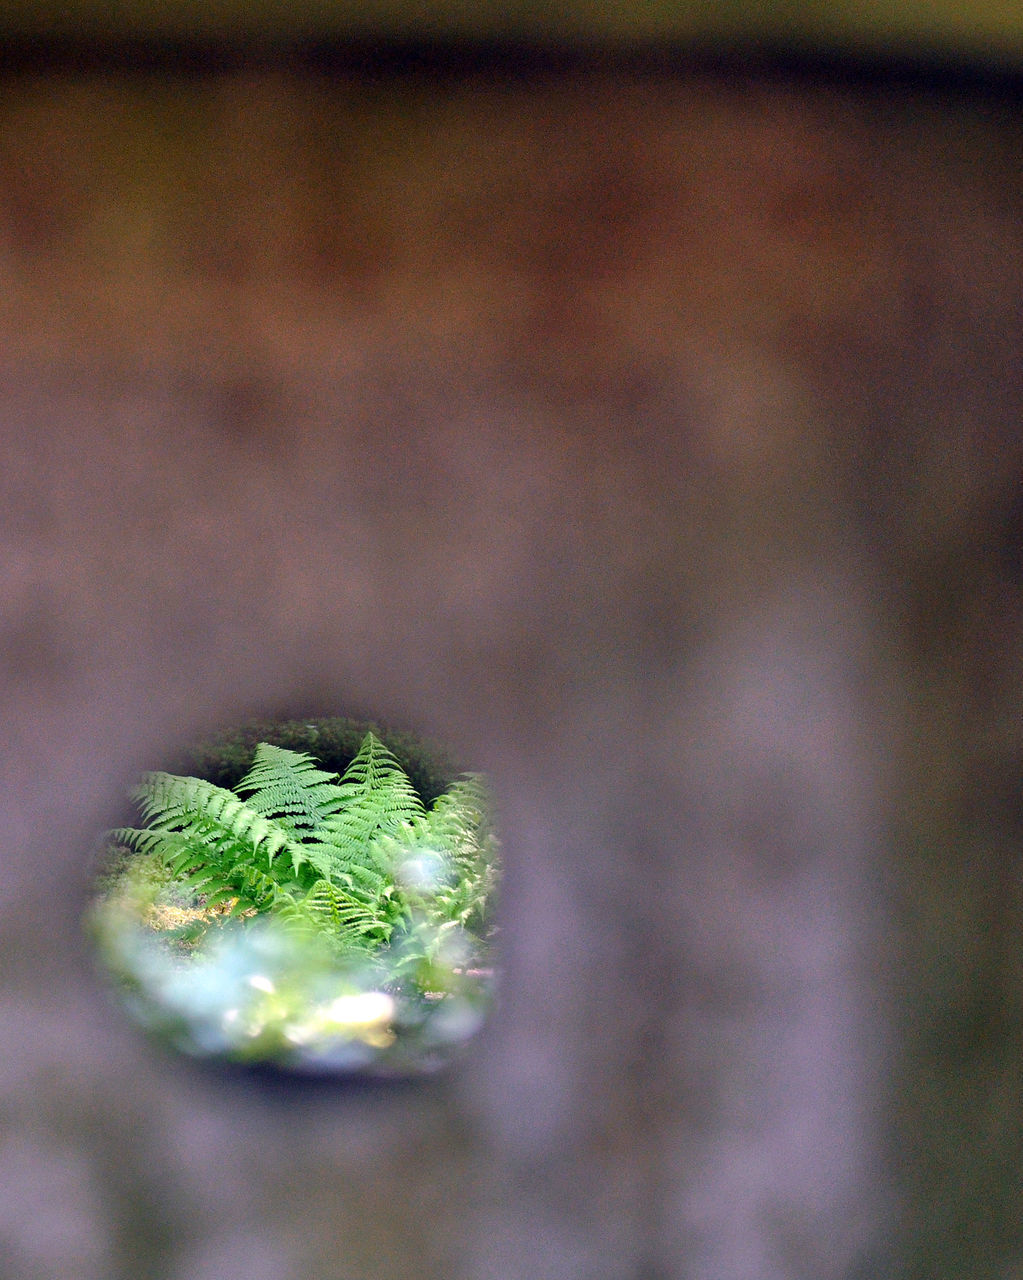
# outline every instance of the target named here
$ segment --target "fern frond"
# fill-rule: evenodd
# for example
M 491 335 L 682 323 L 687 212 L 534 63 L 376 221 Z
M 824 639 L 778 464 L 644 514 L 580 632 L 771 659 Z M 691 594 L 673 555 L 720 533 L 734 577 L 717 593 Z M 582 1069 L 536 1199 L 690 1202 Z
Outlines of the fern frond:
M 394 924 L 370 902 L 365 901 L 344 892 L 341 888 L 321 880 L 304 899 L 304 907 L 325 918 L 339 934 L 355 937 L 362 941 L 387 942 Z
M 424 816 L 424 806 L 407 775 L 391 752 L 371 731 L 337 786 L 342 800 L 339 808 L 322 823 L 321 838 L 335 850 L 337 869 L 345 869 L 353 860 L 364 860 L 377 833 L 396 831 L 403 823 Z
M 337 784 L 337 775 L 319 769 L 311 755 L 261 742 L 257 747 L 252 767 L 236 788 L 239 794 L 249 792 L 248 805 L 262 815 L 275 818 L 295 835 L 313 831 L 343 804 L 343 796 Z
M 476 869 L 482 857 L 491 863 L 496 857 L 496 841 L 492 830 L 489 793 L 484 779 L 478 774 L 468 774 L 456 780 L 446 792 L 437 798 L 429 814 L 431 826 L 461 868 Z
M 276 820 L 261 814 L 231 792 L 200 779 L 157 772 L 147 775 L 133 794 L 144 819 L 150 824 L 144 829 L 121 828 L 111 836 L 139 852 L 155 856 L 185 884 L 208 899 L 237 898 L 235 913 L 245 910 L 267 911 L 277 904 L 295 877 L 301 875 L 306 860 L 300 843 Z
M 417 906 L 433 929 L 455 925 L 482 942 L 489 930 L 489 912 L 499 874 L 499 850 L 489 814 L 490 796 L 484 779 L 478 775 L 465 775 L 438 798 L 423 820 L 405 826 L 398 837 L 378 837 L 377 845 L 385 845 L 399 881 L 411 879 Z
M 343 952 L 373 953 L 388 942 L 395 924 L 380 908 L 380 904 L 353 896 L 343 888 L 326 880 L 321 880 L 300 899 L 293 899 L 276 914 L 284 922 L 311 930 L 331 940 L 334 946 Z
M 151 831 L 178 832 L 216 844 L 231 843 L 260 852 L 269 865 L 281 850 L 287 848 L 293 857 L 301 852 L 292 846 L 287 829 L 250 806 L 232 792 L 201 779 L 158 772 L 148 774 L 133 794 Z

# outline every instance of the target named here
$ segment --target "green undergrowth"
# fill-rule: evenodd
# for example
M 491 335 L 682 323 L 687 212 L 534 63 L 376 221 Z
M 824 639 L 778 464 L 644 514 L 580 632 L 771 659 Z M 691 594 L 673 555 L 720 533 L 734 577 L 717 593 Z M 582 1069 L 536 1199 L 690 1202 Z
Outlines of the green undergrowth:
M 480 775 L 462 774 L 442 786 L 435 767 L 417 757 L 419 787 L 393 750 L 371 729 L 352 750 L 350 729 L 328 728 L 329 759 L 351 756 L 342 772 L 326 766 L 310 752 L 274 742 L 228 743 L 218 777 L 237 773 L 238 755 L 248 755 L 247 766 L 230 786 L 195 774 L 147 773 L 132 794 L 141 822 L 111 830 L 89 920 L 103 959 L 141 1018 L 189 1051 L 294 1064 L 360 1065 L 411 1062 L 419 1048 L 429 1059 L 476 1027 L 491 994 L 494 894 L 500 872 L 488 788 Z

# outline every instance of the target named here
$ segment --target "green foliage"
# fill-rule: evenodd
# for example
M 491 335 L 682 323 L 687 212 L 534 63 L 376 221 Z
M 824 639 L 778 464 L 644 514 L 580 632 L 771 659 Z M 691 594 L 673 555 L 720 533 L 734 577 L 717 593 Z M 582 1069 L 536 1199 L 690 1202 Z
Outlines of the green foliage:
M 497 871 L 497 844 L 491 829 L 485 785 L 477 775 L 459 778 L 427 807 L 393 752 L 370 730 L 341 777 L 321 768 L 310 754 L 266 742 L 259 743 L 249 770 L 232 790 L 200 778 L 159 772 L 148 774 L 133 794 L 145 824 L 111 831 L 110 843 L 164 868 L 204 906 L 206 927 L 219 927 L 223 917 L 268 913 L 297 933 L 326 939 L 339 954 L 358 954 L 389 962 L 392 984 L 428 988 L 435 965 L 452 960 L 454 941 L 461 964 L 482 963 L 491 926 L 488 911 Z M 190 941 L 202 936 L 193 926 Z

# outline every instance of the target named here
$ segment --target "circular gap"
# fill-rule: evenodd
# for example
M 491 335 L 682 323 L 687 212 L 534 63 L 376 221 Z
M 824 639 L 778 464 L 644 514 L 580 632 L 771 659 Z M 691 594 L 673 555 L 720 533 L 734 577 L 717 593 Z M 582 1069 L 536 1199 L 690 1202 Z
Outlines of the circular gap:
M 96 877 L 84 920 L 102 969 L 131 1016 L 149 1033 L 194 1059 L 311 1075 L 411 1076 L 435 1071 L 454 1060 L 482 1026 L 495 994 L 494 895 L 501 874 L 489 783 L 411 735 L 344 718 L 257 722 L 226 731 L 183 752 L 167 770 L 144 774 L 131 794 L 130 817 L 100 837 Z

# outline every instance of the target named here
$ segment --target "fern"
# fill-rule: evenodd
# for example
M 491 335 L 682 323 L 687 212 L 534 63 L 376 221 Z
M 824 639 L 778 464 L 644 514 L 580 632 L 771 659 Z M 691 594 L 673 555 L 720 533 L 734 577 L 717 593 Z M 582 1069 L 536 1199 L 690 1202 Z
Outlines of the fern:
M 381 914 L 378 902 L 358 898 L 325 879 L 321 879 L 301 900 L 287 907 L 281 914 L 282 919 L 310 925 L 318 932 L 325 932 L 337 942 L 342 950 L 376 949 L 390 941 L 394 925 Z
M 320 770 L 311 756 L 262 742 L 257 746 L 252 767 L 235 789 L 240 794 L 251 793 L 248 802 L 251 808 L 264 815 L 273 816 L 296 835 L 314 830 L 339 809 L 342 802 L 339 788 L 336 784 L 336 775 Z
M 395 757 L 373 733 L 368 733 L 358 753 L 349 766 L 337 787 L 341 803 L 322 824 L 322 839 L 334 852 L 338 868 L 344 870 L 363 859 L 377 836 L 400 830 L 402 824 L 423 817 L 425 810 L 421 800 Z
M 154 855 L 187 885 L 214 902 L 237 898 L 240 909 L 268 910 L 300 871 L 304 855 L 285 827 L 252 808 L 233 793 L 200 779 L 152 772 L 133 793 L 148 827 L 140 829 L 123 828 L 111 833 L 113 840 L 141 853 Z M 281 865 L 281 853 L 289 854 L 290 875 Z
M 380 739 L 370 731 L 342 777 L 320 770 L 312 756 L 266 743 L 258 744 L 251 768 L 233 792 L 197 778 L 150 773 L 133 794 L 146 826 L 111 831 L 110 842 L 156 858 L 205 902 L 206 910 L 229 904 L 231 914 L 273 912 L 281 921 L 329 937 L 339 950 L 378 954 L 389 948 L 400 951 L 407 970 L 410 955 L 433 956 L 444 932 L 462 928 L 482 935 L 487 927 L 487 905 L 496 874 L 496 843 L 490 832 L 486 793 L 482 780 L 471 775 L 458 781 L 427 810 L 401 765 Z M 409 873 L 417 862 L 434 867 L 432 878 Z
M 490 929 L 489 911 L 498 875 L 498 847 L 492 831 L 486 785 L 480 775 L 465 775 L 437 799 L 429 812 L 403 824 L 400 833 L 378 835 L 375 845 L 378 857 L 381 853 L 407 885 L 406 892 L 415 897 L 420 916 L 435 930 L 455 924 L 482 942 Z

